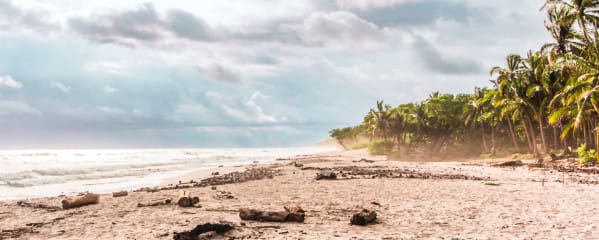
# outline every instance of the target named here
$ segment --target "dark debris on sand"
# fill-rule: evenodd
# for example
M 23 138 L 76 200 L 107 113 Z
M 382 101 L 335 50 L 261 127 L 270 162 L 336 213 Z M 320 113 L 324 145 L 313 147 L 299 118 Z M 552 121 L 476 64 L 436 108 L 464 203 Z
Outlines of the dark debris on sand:
M 276 170 L 271 168 L 265 167 L 261 167 L 257 168 L 251 168 L 246 170 L 242 172 L 233 172 L 221 175 L 217 175 L 212 177 L 200 180 L 199 182 L 192 180 L 188 182 L 184 182 L 171 186 L 160 188 L 160 190 L 165 190 L 180 189 L 198 187 L 204 187 L 221 185 L 239 183 L 250 181 L 260 180 L 265 179 L 271 179 L 276 176 L 280 175 L 280 170 Z
M 437 179 L 460 180 L 472 180 L 476 181 L 491 180 L 489 177 L 479 177 L 460 174 L 447 174 L 424 172 L 411 169 L 377 169 L 377 166 L 366 167 L 348 166 L 344 166 L 342 167 L 325 168 L 311 167 L 305 167 L 301 170 L 332 171 L 337 173 L 337 179 L 343 180 L 344 179 L 352 179 L 361 178 L 365 179 L 380 178 L 397 178 L 420 179 Z

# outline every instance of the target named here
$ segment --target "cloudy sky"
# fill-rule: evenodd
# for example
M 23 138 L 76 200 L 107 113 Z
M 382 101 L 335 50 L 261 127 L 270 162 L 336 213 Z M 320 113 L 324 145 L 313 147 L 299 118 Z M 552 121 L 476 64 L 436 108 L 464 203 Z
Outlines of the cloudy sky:
M 143 147 L 238 147 L 307 145 L 326 139 L 328 129 L 357 124 L 379 98 L 393 105 L 422 99 L 435 90 L 454 93 L 472 91 L 473 87 L 488 85 L 490 67 L 501 64 L 508 53 L 524 53 L 530 48 L 536 49 L 550 39 L 543 26 L 544 16 L 539 10 L 543 0 L 512 0 L 492 1 L 470 0 L 245 0 L 214 1 L 59 0 L 0 0 L 0 148 Z

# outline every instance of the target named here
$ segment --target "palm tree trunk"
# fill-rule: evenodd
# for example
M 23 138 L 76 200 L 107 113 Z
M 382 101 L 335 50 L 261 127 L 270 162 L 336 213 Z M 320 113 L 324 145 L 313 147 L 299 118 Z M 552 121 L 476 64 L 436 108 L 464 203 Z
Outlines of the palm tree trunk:
M 512 123 L 511 119 L 508 118 L 507 120 L 512 140 L 513 143 L 516 150 L 516 152 L 518 152 L 520 151 L 519 148 L 516 138 L 515 132 L 513 127 L 513 123 Z
M 346 146 L 345 145 L 342 140 L 338 140 L 338 143 L 342 146 L 344 150 L 348 150 Z
M 599 159 L 599 132 L 597 128 L 594 129 L 595 135 L 594 133 L 595 139 L 595 155 L 596 159 Z
M 560 149 L 560 145 L 558 137 L 558 134 L 557 125 L 554 125 L 553 128 L 553 147 L 555 150 L 559 150 Z
M 491 127 L 491 133 L 492 137 L 491 146 L 492 144 L 491 149 L 492 156 L 493 155 L 495 155 L 496 151 L 496 146 L 495 131 L 495 127 Z
M 536 134 L 532 125 L 532 121 L 531 121 L 530 117 L 527 116 L 526 118 L 528 126 L 529 132 L 530 130 L 531 141 L 533 149 L 533 153 L 535 156 L 538 155 L 538 150 L 537 145 Z
M 523 117 L 522 122 L 523 126 L 525 130 L 525 133 L 528 145 L 529 151 L 529 153 L 533 153 L 534 152 L 534 148 L 532 142 L 532 138 L 530 134 L 529 127 L 527 122 Z
M 542 114 L 539 114 L 538 118 L 540 134 L 541 138 L 542 147 L 542 151 L 546 153 L 548 152 L 546 138 L 545 139 L 544 126 Z
M 586 124 L 587 125 L 585 122 L 581 123 L 583 124 L 582 128 L 583 132 L 583 139 L 584 143 L 588 146 L 587 147 L 590 145 L 588 141 L 587 130 Z
M 485 153 L 489 152 L 488 146 L 486 141 L 485 136 L 484 124 L 485 123 L 481 122 L 481 131 L 482 139 L 483 149 L 485 152 Z

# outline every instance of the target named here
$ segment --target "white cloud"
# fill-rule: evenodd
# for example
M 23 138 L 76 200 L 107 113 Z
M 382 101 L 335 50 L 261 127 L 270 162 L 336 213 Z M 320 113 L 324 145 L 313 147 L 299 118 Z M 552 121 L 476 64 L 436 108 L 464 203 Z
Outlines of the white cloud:
M 109 85 L 106 85 L 103 89 L 104 92 L 110 94 L 114 93 L 118 91 L 118 89 L 113 87 Z
M 61 91 L 65 93 L 70 93 L 71 88 L 61 83 L 52 81 L 51 83 L 50 81 L 50 85 L 54 86 L 56 88 Z
M 87 64 L 85 67 L 85 69 L 91 72 L 105 73 L 117 75 L 123 75 L 125 76 L 130 75 L 126 70 L 126 66 L 123 64 L 117 62 L 105 61 L 100 61 L 102 62 L 98 62 Z
M 280 120 L 274 115 L 266 114 L 262 107 L 256 102 L 265 100 L 267 97 L 259 91 L 254 92 L 248 100 L 239 102 L 239 99 L 232 99 L 218 92 L 209 91 L 205 94 L 208 100 L 218 107 L 217 111 L 221 111 L 226 115 L 240 121 L 248 123 L 276 123 Z
M 10 76 L 8 75 L 4 75 L 6 76 L 0 76 L 0 86 L 2 86 L 15 89 L 20 89 L 23 87 L 22 83 L 15 80 Z
M 324 13 L 322 12 L 314 13 L 304 20 L 302 24 L 292 24 L 284 25 L 287 31 L 295 31 L 303 43 L 310 46 L 326 46 L 334 48 L 351 46 L 354 50 L 357 47 L 368 49 L 378 48 L 384 39 L 384 31 L 376 25 L 361 18 L 352 12 L 342 11 Z
M 275 123 L 280 121 L 274 116 L 265 114 L 262 107 L 256 103 L 258 101 L 266 99 L 266 96 L 259 91 L 255 91 L 252 95 L 250 99 L 243 104 L 247 107 L 248 111 L 252 112 L 258 122 L 265 123 Z
M 102 112 L 110 114 L 124 114 L 125 112 L 125 111 L 119 108 L 104 106 L 97 106 L 97 109 Z

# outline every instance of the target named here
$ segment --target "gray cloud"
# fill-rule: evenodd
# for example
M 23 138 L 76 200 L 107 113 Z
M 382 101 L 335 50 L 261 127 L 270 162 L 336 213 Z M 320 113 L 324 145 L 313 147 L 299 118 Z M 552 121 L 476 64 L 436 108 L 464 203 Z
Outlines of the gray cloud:
M 127 43 L 128 40 L 147 41 L 154 41 L 160 37 L 160 28 L 162 24 L 157 13 L 152 4 L 145 4 L 135 10 L 128 11 L 106 16 L 102 16 L 90 19 L 78 18 L 71 18 L 68 22 L 69 26 L 76 32 L 92 40 L 100 42 L 122 42 Z
M 241 77 L 238 73 L 231 69 L 221 64 L 213 64 L 209 66 L 199 66 L 195 69 L 201 74 L 212 80 L 225 82 L 232 84 L 242 84 Z
M 211 29 L 203 20 L 188 12 L 176 9 L 174 9 L 168 12 L 167 22 L 169 29 L 179 37 L 185 38 L 197 41 L 208 41 L 216 39 L 216 35 Z
M 406 3 L 412 1 L 420 1 L 418 0 L 362 0 L 358 1 L 354 0 L 336 0 L 336 4 L 339 8 L 343 9 L 354 10 L 367 10 L 374 9 L 383 8 L 397 4 Z
M 341 43 L 350 43 L 362 47 L 371 47 L 378 44 L 384 37 L 381 29 L 376 25 L 351 12 L 345 11 L 321 12 L 315 12 L 304 18 L 275 18 L 261 22 L 254 22 L 236 27 L 221 28 L 215 29 L 208 25 L 202 18 L 191 13 L 180 9 L 170 9 L 163 18 L 155 9 L 153 5 L 148 3 L 141 6 L 137 9 L 107 15 L 91 17 L 78 17 L 69 19 L 68 23 L 72 30 L 96 42 L 103 43 L 117 43 L 132 47 L 141 42 L 154 42 L 166 39 L 168 34 L 181 38 L 201 42 L 223 41 L 230 42 L 237 41 L 257 43 L 279 43 L 314 47 L 337 46 Z
M 166 18 L 162 18 L 151 3 L 147 3 L 142 5 L 137 9 L 102 16 L 98 16 L 89 18 L 77 17 L 69 19 L 68 23 L 72 30 L 86 37 L 91 40 L 102 43 L 118 43 L 133 46 L 138 42 L 154 42 L 164 39 L 164 34 L 171 33 L 179 37 L 196 41 L 210 41 L 216 38 L 213 31 L 203 20 L 188 12 L 176 9 L 169 11 Z
M 438 19 L 451 20 L 462 22 L 467 22 L 470 17 L 475 16 L 479 16 L 477 10 L 467 6 L 465 3 L 450 1 L 437 0 L 415 1 L 407 1 L 387 1 L 383 7 L 360 9 L 356 11 L 357 15 L 380 26 L 408 26 L 412 27 L 431 24 Z
M 431 70 L 438 73 L 447 74 L 473 74 L 482 72 L 482 65 L 475 60 L 463 58 L 450 58 L 443 55 L 434 45 L 419 37 L 412 47 L 415 53 L 415 56 L 425 70 Z
M 0 19 L 4 22 L 0 24 L 0 29 L 7 29 L 16 28 L 14 29 L 25 28 L 34 31 L 42 33 L 48 33 L 52 31 L 57 30 L 61 28 L 59 24 L 53 22 L 49 20 L 50 15 L 48 12 L 41 10 L 32 11 L 32 10 L 27 11 L 20 8 L 13 4 L 12 0 L 0 0 Z

